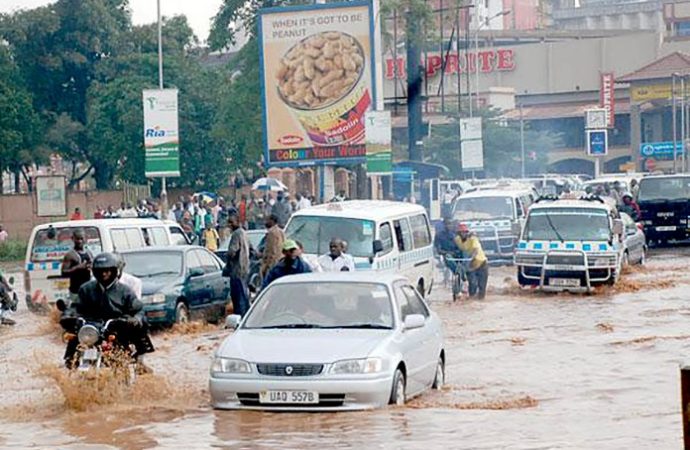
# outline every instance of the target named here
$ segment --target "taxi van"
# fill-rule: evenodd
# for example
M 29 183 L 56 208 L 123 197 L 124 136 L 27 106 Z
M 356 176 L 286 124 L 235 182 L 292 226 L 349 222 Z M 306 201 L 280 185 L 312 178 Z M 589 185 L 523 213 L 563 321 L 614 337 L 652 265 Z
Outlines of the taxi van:
M 354 257 L 356 270 L 373 270 L 397 273 L 407 277 L 412 284 L 416 286 L 421 295 L 430 293 L 433 282 L 433 245 L 429 219 L 424 207 L 410 203 L 370 200 L 356 200 L 320 205 L 300 210 L 293 214 L 286 226 L 285 231 L 286 236 L 300 242 L 304 247 L 304 253 L 313 258 L 329 253 L 329 244 L 332 238 L 340 238 L 347 243 L 347 253 Z
M 529 210 L 526 222 L 515 252 L 515 264 L 517 268 L 517 278 L 520 285 L 535 287 L 545 291 L 560 291 L 589 292 L 597 285 L 614 284 L 620 277 L 625 249 L 622 240 L 624 225 L 614 205 L 602 198 L 595 196 L 586 196 L 579 199 L 540 198 Z
M 95 256 L 102 252 L 120 251 L 155 246 L 166 246 L 190 243 L 182 229 L 177 223 L 147 218 L 126 219 L 122 218 L 55 222 L 38 225 L 33 229 L 28 243 L 24 269 L 27 307 L 33 312 L 68 296 L 69 279 L 61 277 L 61 265 L 64 255 L 73 248 L 72 237 L 73 232 L 78 229 L 83 230 L 85 237 L 85 247 Z

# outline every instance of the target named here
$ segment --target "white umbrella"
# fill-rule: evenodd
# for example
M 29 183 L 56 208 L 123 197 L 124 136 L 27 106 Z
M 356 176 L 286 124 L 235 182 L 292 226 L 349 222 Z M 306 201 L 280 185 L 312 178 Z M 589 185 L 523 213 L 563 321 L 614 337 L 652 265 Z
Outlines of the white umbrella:
M 287 191 L 287 187 L 283 183 L 276 179 L 267 177 L 259 179 L 253 183 L 252 188 L 254 190 L 261 190 L 275 192 L 283 191 Z

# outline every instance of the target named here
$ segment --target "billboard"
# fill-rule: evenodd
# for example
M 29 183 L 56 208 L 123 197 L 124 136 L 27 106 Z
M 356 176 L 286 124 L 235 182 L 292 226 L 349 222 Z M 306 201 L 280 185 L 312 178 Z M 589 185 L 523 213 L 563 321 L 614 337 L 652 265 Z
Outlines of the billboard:
M 178 100 L 178 89 L 143 90 L 144 131 L 145 157 L 145 177 L 180 177 L 179 162 Z
M 365 115 L 375 102 L 373 42 L 374 24 L 371 1 L 350 2 L 261 9 L 259 19 L 262 90 L 264 115 L 265 163 L 270 166 L 292 166 L 334 163 L 364 163 L 366 155 L 365 134 Z
M 480 116 L 475 118 L 462 118 L 459 123 L 460 127 L 461 159 L 461 164 L 463 171 L 483 170 L 484 166 L 483 153 L 483 147 L 482 120 Z
M 370 111 L 366 113 L 365 120 L 366 125 L 365 130 L 367 169 L 368 174 L 392 174 L 392 130 L 391 115 L 390 111 Z
M 36 187 L 37 215 L 41 217 L 46 217 L 63 216 L 67 215 L 66 196 L 66 182 L 64 176 L 37 176 L 35 179 Z

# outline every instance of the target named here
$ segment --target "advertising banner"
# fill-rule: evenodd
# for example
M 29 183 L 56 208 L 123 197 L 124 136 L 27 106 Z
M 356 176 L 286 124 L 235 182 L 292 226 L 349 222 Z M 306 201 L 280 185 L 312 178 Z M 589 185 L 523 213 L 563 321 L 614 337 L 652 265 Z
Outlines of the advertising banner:
M 367 170 L 368 174 L 388 174 L 392 173 L 392 130 L 391 115 L 390 111 L 370 111 L 366 113 L 365 120 L 366 125 L 365 134 L 366 148 Z
M 179 162 L 178 100 L 178 89 L 163 89 L 161 90 L 143 90 L 144 127 L 145 161 L 145 177 L 180 177 Z
M 659 84 L 635 86 L 631 86 L 630 91 L 631 99 L 635 102 L 644 102 L 652 100 L 671 99 L 672 97 L 672 86 L 669 82 L 668 84 Z
M 640 145 L 640 155 L 644 158 L 652 158 L 660 160 L 672 160 L 678 156 L 682 156 L 684 152 L 683 143 L 682 141 L 676 141 L 675 150 L 673 141 L 666 141 L 664 142 L 656 142 L 644 143 Z
M 63 216 L 67 215 L 66 194 L 66 184 L 64 176 L 36 176 L 36 185 L 37 215 L 41 217 L 48 217 Z
M 601 73 L 600 82 L 600 106 L 606 110 L 606 128 L 614 128 L 615 124 L 615 78 L 613 73 L 609 72 L 607 73 Z
M 475 118 L 462 118 L 459 123 L 460 127 L 461 157 L 461 164 L 463 171 L 483 170 L 483 144 L 482 121 L 481 117 Z
M 365 114 L 375 102 L 373 43 L 373 18 L 371 2 L 346 2 L 301 6 L 268 8 L 260 11 L 259 29 L 264 113 L 265 160 L 268 166 L 295 166 L 322 163 L 363 163 L 366 155 L 365 134 Z

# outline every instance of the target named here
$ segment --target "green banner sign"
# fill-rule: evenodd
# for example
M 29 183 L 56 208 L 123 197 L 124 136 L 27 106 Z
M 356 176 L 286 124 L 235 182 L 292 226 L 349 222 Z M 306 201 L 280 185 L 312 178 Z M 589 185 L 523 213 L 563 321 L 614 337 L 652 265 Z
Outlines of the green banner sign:
M 144 121 L 145 165 L 145 176 L 150 177 L 175 177 L 180 176 L 179 161 L 178 107 L 178 91 L 174 89 L 165 89 L 161 90 L 143 90 Z

